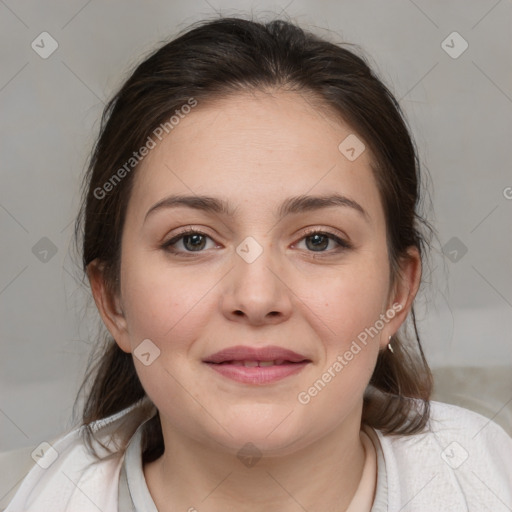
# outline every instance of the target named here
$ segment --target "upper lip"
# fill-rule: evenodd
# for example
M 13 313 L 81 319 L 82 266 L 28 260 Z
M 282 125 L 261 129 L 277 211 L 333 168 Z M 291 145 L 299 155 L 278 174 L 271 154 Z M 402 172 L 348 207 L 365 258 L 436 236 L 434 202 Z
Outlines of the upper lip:
M 310 361 L 305 356 L 290 350 L 277 346 L 269 346 L 258 348 L 238 345 L 221 350 L 203 359 L 203 362 L 212 363 L 218 363 L 230 361 L 266 361 L 283 360 L 291 362 L 295 362 Z

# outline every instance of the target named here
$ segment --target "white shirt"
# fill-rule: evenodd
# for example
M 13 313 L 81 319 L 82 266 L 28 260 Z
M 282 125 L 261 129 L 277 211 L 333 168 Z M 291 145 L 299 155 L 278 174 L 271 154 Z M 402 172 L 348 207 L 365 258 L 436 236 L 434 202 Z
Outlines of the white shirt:
M 480 414 L 455 406 L 432 401 L 430 429 L 422 433 L 409 436 L 385 435 L 378 430 L 363 427 L 375 448 L 377 467 L 377 488 L 371 512 L 420 512 L 447 511 L 510 512 L 512 508 L 512 440 L 501 427 Z M 158 512 L 144 480 L 141 456 L 141 425 L 157 411 L 145 399 L 129 408 L 94 424 L 97 438 L 109 446 L 118 448 L 112 456 L 98 462 L 87 449 L 78 428 L 52 444 L 59 456 L 46 468 L 42 468 L 56 455 L 49 450 L 27 475 L 5 512 L 118 512 L 120 488 L 122 502 L 137 512 Z M 371 452 L 367 450 L 367 462 L 364 468 L 371 467 Z M 100 454 L 107 454 L 106 450 L 95 444 Z M 120 476 L 126 474 L 126 488 Z M 118 449 L 128 442 L 127 450 Z

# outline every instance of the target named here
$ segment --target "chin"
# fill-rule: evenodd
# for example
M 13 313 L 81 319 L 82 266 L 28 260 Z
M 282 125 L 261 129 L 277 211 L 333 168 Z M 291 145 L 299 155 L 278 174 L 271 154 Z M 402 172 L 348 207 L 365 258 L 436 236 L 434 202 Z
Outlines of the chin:
M 285 455 L 297 449 L 304 444 L 304 425 L 299 425 L 291 407 L 273 406 L 253 406 L 251 411 L 247 406 L 244 411 L 238 410 L 234 416 L 219 419 L 220 424 L 226 426 L 227 433 L 223 428 L 210 434 L 212 439 L 216 439 L 221 444 L 237 455 L 242 447 L 252 448 L 270 456 L 276 456 Z

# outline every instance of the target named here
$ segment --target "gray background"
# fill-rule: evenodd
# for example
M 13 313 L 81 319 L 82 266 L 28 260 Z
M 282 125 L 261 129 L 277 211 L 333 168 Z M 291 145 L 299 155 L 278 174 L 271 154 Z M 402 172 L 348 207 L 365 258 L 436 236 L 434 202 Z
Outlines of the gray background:
M 511 0 L 451 1 L 319 1 L 294 0 L 285 2 L 198 0 L 167 2 L 77 0 L 65 2 L 0 0 L 0 152 L 1 156 L 0 221 L 2 235 L 0 276 L 1 374 L 0 401 L 0 452 L 52 439 L 69 426 L 72 406 L 96 332 L 97 316 L 70 245 L 78 205 L 80 180 L 99 125 L 103 106 L 136 63 L 159 43 L 200 18 L 247 13 L 269 18 L 281 14 L 330 39 L 359 44 L 405 108 L 425 168 L 430 169 L 433 221 L 439 235 L 425 279 L 428 283 L 418 300 L 419 325 L 427 357 L 434 368 L 477 367 L 490 370 L 479 386 L 491 395 L 499 388 L 488 414 L 499 418 L 512 402 L 511 382 L 503 377 L 512 373 L 512 228 L 512 176 L 509 160 L 512 129 L 512 4 Z M 43 60 L 30 45 L 45 30 L 58 42 L 58 50 Z M 456 59 L 444 50 L 441 43 L 456 30 L 470 46 Z M 461 40 L 447 39 L 453 52 L 461 48 Z

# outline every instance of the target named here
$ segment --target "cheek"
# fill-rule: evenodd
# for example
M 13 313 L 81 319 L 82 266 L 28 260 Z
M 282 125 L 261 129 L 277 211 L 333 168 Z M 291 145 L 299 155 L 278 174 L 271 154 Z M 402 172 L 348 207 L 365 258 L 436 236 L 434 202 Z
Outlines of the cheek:
M 122 269 L 123 301 L 129 336 L 133 349 L 142 340 L 148 338 L 163 350 L 172 339 L 172 349 L 177 350 L 184 347 L 196 338 L 201 329 L 206 317 L 205 310 L 211 300 L 209 293 L 218 279 L 214 274 L 199 276 L 192 267 L 179 269 L 159 264 L 148 264 L 148 256 L 142 255 L 127 261 Z
M 296 399 L 305 413 L 323 417 L 327 428 L 335 424 L 349 411 L 358 406 L 374 370 L 380 346 L 380 330 L 375 328 L 382 311 L 382 305 L 387 289 L 383 281 L 372 280 L 362 287 L 360 279 L 340 279 L 339 282 L 332 282 L 328 292 L 319 295 L 316 300 L 312 298 L 309 306 L 316 311 L 323 311 L 321 321 L 317 321 L 317 334 L 322 337 L 323 351 L 321 360 L 297 394 Z
M 134 355 L 134 361 L 139 378 L 148 395 L 161 406 L 170 401 L 169 406 L 191 407 L 179 383 L 187 381 L 187 376 L 181 374 L 189 365 L 190 349 L 205 330 L 208 304 L 208 290 L 212 288 L 215 281 L 213 276 L 197 277 L 197 272 L 170 269 L 162 265 L 149 265 L 142 254 L 139 263 L 133 259 L 126 261 L 124 269 L 124 292 L 125 314 L 129 339 Z M 137 354 L 142 351 L 138 348 L 142 341 L 147 339 L 151 340 L 150 350 L 152 359 L 149 365 L 145 365 L 143 359 L 138 359 Z M 141 266 L 142 259 L 146 263 Z M 157 355 L 153 361 L 153 353 Z
M 320 312 L 326 328 L 327 339 L 338 348 L 342 349 L 345 343 L 365 329 L 375 324 L 380 314 L 384 312 L 389 286 L 389 277 L 385 267 L 378 263 L 367 260 L 360 265 L 353 265 L 341 268 L 327 279 L 322 281 L 323 285 L 309 291 L 306 303 L 316 312 Z

